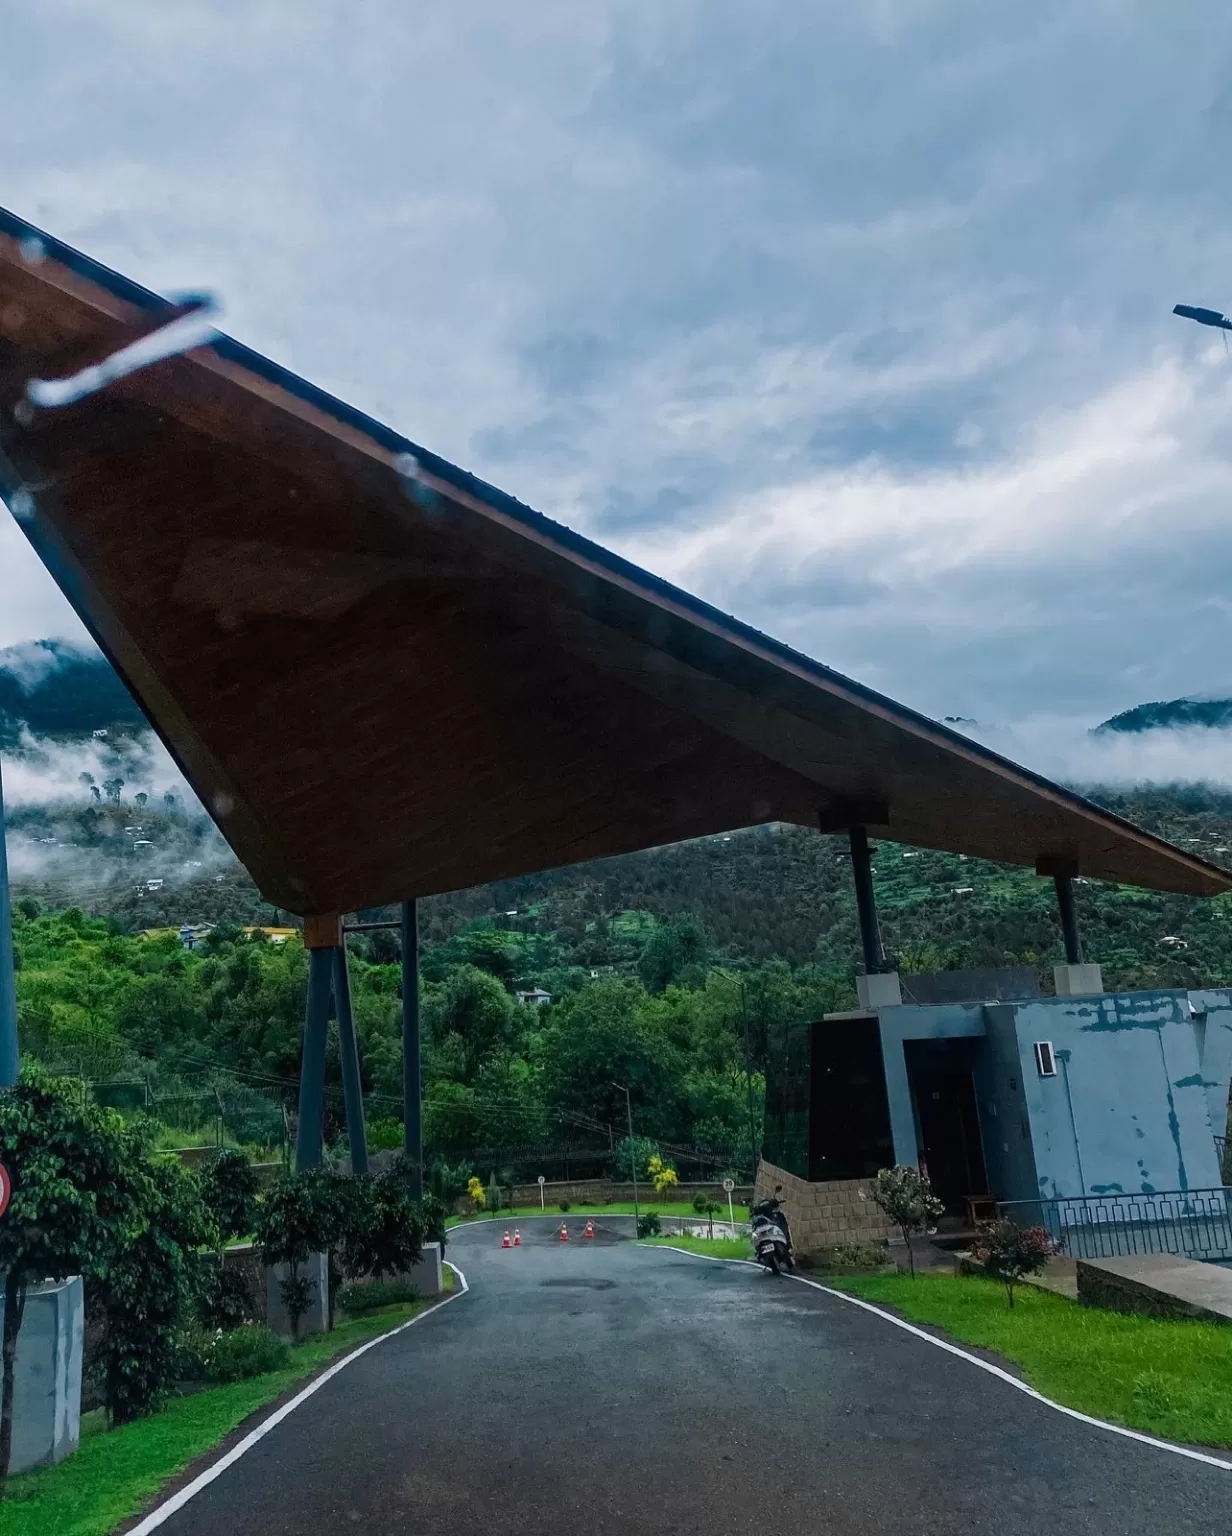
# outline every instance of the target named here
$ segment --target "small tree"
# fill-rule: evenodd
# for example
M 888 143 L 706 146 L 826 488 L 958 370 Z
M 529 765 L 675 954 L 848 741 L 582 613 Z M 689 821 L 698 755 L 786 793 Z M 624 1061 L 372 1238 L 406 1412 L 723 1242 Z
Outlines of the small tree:
M 933 1194 L 927 1175 L 912 1167 L 897 1165 L 892 1168 L 880 1169 L 872 1182 L 872 1198 L 885 1214 L 899 1229 L 907 1248 L 911 1277 L 915 1275 L 911 1238 L 912 1234 L 924 1230 L 944 1212 L 944 1203 Z
M 678 1184 L 679 1180 L 675 1168 L 665 1162 L 657 1151 L 648 1160 L 646 1166 L 647 1173 L 658 1196 L 664 1199 Z
M 259 1183 L 256 1174 L 246 1156 L 237 1149 L 223 1147 L 205 1169 L 202 1178 L 202 1198 L 217 1231 L 216 1267 L 210 1292 L 203 1306 L 203 1319 L 210 1326 L 230 1329 L 251 1320 L 252 1300 L 247 1277 L 238 1270 L 228 1270 L 225 1265 L 225 1252 L 227 1244 L 254 1231 L 257 1223 Z
M 1002 1282 L 1005 1287 L 1009 1306 L 1014 1307 L 1014 1288 L 1027 1276 L 1040 1272 L 1059 1248 L 1043 1227 L 1022 1229 L 1009 1219 L 982 1225 L 971 1247 L 971 1255 L 984 1269 L 989 1276 Z
M 722 1210 L 722 1204 L 708 1197 L 703 1197 L 703 1203 L 698 1213 L 706 1217 L 708 1225 L 708 1237 L 712 1240 L 714 1235 L 713 1230 L 714 1219 Z
M 466 1192 L 477 1212 L 483 1210 L 486 1204 L 486 1196 L 483 1184 L 477 1175 L 471 1175 L 467 1181 Z
M 343 1241 L 343 1263 L 348 1276 L 354 1278 L 371 1276 L 378 1279 L 407 1273 L 421 1256 L 426 1226 L 424 1212 L 409 1199 L 407 1175 L 401 1164 L 396 1163 L 375 1178 L 352 1179 L 357 1195 L 354 1215 Z
M 103 1323 L 102 1357 L 104 1397 L 109 1420 L 114 1427 L 129 1422 L 156 1407 L 175 1378 L 177 1359 L 176 1337 L 201 1298 L 208 1278 L 201 1250 L 215 1245 L 217 1235 L 206 1211 L 196 1175 L 175 1160 L 152 1160 L 148 1128 L 129 1131 L 126 1181 L 133 1208 L 140 1213 L 139 1226 L 109 1244 L 104 1258 L 95 1260 L 87 1287 L 93 1316 Z
M 5 1272 L 2 1385 L 0 1389 L 0 1498 L 11 1458 L 15 1353 L 29 1285 L 46 1279 L 62 1280 L 88 1271 L 98 1251 L 140 1229 L 140 1217 L 126 1192 L 126 1147 L 123 1124 L 118 1114 L 97 1105 L 82 1082 L 51 1078 L 28 1068 L 17 1086 L 0 1094 L 0 1154 L 12 1179 L 12 1200 L 0 1224 L 0 1269 Z
M 318 1168 L 286 1174 L 267 1192 L 261 1208 L 256 1235 L 266 1265 L 286 1264 L 289 1272 L 280 1285 L 283 1302 L 291 1321 L 293 1338 L 298 1339 L 300 1322 L 312 1302 L 312 1282 L 299 1271 L 313 1254 L 329 1250 L 337 1240 L 341 1210 L 332 1175 Z

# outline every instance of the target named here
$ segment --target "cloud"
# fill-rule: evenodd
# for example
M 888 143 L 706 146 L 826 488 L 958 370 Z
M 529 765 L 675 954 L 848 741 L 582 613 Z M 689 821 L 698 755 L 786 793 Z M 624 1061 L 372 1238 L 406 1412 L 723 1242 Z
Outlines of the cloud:
M 81 774 L 88 774 L 101 786 L 106 779 L 123 778 L 125 800 L 140 792 L 159 797 L 169 791 L 197 809 L 201 808 L 184 784 L 179 770 L 160 740 L 149 731 L 129 737 L 95 738 L 80 742 L 61 742 L 24 733 L 15 752 L 5 754 L 3 789 L 6 806 L 40 805 L 88 799 L 89 789 L 81 783 Z
M 1099 718 L 1140 701 L 1218 687 L 1227 637 L 1229 366 L 1205 334 L 1169 315 L 1176 299 L 1232 308 L 1232 215 L 1219 197 L 1232 131 L 1232 11 L 1206 6 L 1175 14 L 1122 0 L 994 8 L 973 0 L 754 8 L 729 0 L 541 2 L 532 8 L 361 0 L 349 7 L 49 0 L 9 21 L 0 79 L 0 200 L 157 289 L 212 289 L 234 334 L 445 454 L 830 663 L 929 711 L 1017 721 L 1050 711 Z M 0 522 L 0 643 L 80 630 L 11 527 Z
M 1092 732 L 1084 722 L 1071 717 L 1039 715 L 1005 727 L 970 721 L 956 727 L 1007 757 L 1053 779 L 1081 787 L 1189 783 L 1203 783 L 1232 788 L 1232 729 L 1191 727 L 1130 732 Z

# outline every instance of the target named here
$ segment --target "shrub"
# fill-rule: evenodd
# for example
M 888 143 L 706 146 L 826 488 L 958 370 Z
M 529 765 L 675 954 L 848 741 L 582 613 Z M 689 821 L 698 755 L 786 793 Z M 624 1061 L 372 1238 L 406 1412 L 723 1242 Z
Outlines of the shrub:
M 944 1204 L 933 1194 L 927 1175 L 912 1167 L 897 1165 L 879 1170 L 872 1183 L 872 1197 L 876 1204 L 899 1229 L 908 1252 L 910 1272 L 914 1279 L 914 1257 L 911 1247 L 911 1235 L 924 1229 L 944 1212 Z
M 366 1133 L 369 1152 L 400 1149 L 404 1143 L 404 1128 L 401 1121 L 390 1118 L 378 1118 L 367 1121 Z
M 242 1270 L 216 1266 L 209 1275 L 203 1288 L 198 1313 L 206 1329 L 228 1331 L 254 1321 L 254 1307 L 249 1276 Z
M 828 1252 L 827 1267 L 834 1270 L 851 1271 L 866 1271 L 880 1269 L 886 1264 L 888 1256 L 885 1248 L 877 1244 L 854 1240 L 834 1245 Z
M 476 1211 L 484 1209 L 486 1202 L 486 1194 L 481 1180 L 476 1175 L 472 1175 L 467 1181 L 466 1192 L 473 1204 Z
M 424 1194 L 418 1205 L 425 1241 L 439 1243 L 442 1255 L 444 1255 L 447 1238 L 447 1212 L 444 1202 L 434 1193 L 430 1191 Z
M 636 1225 L 636 1234 L 639 1239 L 661 1235 L 661 1224 L 659 1214 L 653 1211 L 649 1211 L 639 1215 Z
M 191 1335 L 181 1342 L 179 1364 L 181 1379 L 217 1383 L 229 1383 L 247 1379 L 284 1368 L 289 1362 L 291 1350 L 289 1343 L 261 1324 L 249 1323 L 230 1330 L 218 1330 Z
M 705 1215 L 708 1202 L 708 1197 L 705 1193 L 699 1192 L 693 1197 L 692 1206 L 693 1210 L 699 1215 Z
M 425 1235 L 423 1211 L 409 1199 L 406 1167 L 399 1161 L 374 1178 L 351 1179 L 346 1223 L 342 1236 L 343 1265 L 347 1274 L 354 1278 L 371 1276 L 380 1279 L 409 1271 L 420 1258 Z
M 1039 1272 L 1059 1247 L 1042 1227 L 1021 1228 L 1010 1220 L 1001 1220 L 981 1227 L 971 1249 L 971 1255 L 990 1277 L 1000 1280 L 1005 1287 L 1009 1306 L 1014 1306 L 1014 1289 L 1025 1277 Z
M 562 1213 L 567 1213 L 571 1207 L 571 1202 L 567 1199 L 563 1199 L 559 1201 L 559 1208 Z
M 223 1147 L 206 1167 L 202 1176 L 202 1199 L 218 1230 L 220 1249 L 234 1239 L 246 1236 L 254 1230 L 257 1216 L 258 1179 L 247 1157 L 237 1149 Z
M 342 1310 L 351 1315 L 359 1315 L 397 1304 L 413 1302 L 419 1299 L 417 1289 L 409 1282 L 398 1280 L 374 1280 L 359 1284 L 350 1284 L 341 1289 L 338 1296 L 338 1303 Z

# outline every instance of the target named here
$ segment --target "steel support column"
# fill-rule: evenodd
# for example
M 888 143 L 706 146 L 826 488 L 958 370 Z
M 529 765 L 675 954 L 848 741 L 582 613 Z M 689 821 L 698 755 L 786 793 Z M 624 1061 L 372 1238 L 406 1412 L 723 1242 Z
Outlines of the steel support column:
M 402 951 L 402 1029 L 404 1064 L 403 1087 L 404 1131 L 404 1155 L 409 1167 L 412 1198 L 420 1199 L 423 1192 L 419 980 L 419 939 L 417 901 L 411 900 L 402 904 L 401 919 Z
M 309 948 L 309 969 L 302 1048 L 298 1123 L 296 1145 L 296 1171 L 318 1166 L 322 1159 L 324 1123 L 324 1077 L 327 1033 L 337 944 L 315 944 L 311 922 L 305 922 L 305 941 Z
M 362 1175 L 368 1172 L 368 1158 L 359 1055 L 353 1015 L 346 947 L 345 943 L 334 950 L 333 990 L 335 1011 L 338 1023 L 341 1070 L 345 1111 L 348 1133 L 352 1174 Z
M 1074 898 L 1072 879 L 1068 874 L 1054 874 L 1054 882 L 1062 930 L 1067 964 L 1078 965 L 1083 963 L 1082 949 Z
M 0 784 L 0 1088 L 11 1087 L 17 1082 L 19 1070 L 19 1050 L 10 900 L 5 844 L 3 792 Z
M 877 974 L 885 970 L 884 953 L 881 942 L 872 873 L 871 856 L 866 827 L 858 824 L 849 829 L 850 850 L 865 970 L 866 974 Z

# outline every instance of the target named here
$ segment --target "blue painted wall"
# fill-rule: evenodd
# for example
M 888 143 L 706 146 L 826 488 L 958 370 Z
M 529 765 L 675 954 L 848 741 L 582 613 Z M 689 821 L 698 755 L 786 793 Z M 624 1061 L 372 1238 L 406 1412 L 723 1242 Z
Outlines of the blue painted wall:
M 1047 1196 L 1134 1193 L 1218 1186 L 1219 1182 L 1207 1087 L 1198 1056 L 1198 1036 L 1186 992 L 1160 992 L 1043 1000 L 1011 1005 L 1039 1192 Z M 1034 1058 L 1034 1042 L 1051 1041 L 1059 1067 L 1056 1077 L 1040 1078 Z M 1232 1006 L 1228 992 L 1209 996 Z
M 1229 1115 L 1229 1083 L 1232 1078 L 1232 994 L 1225 990 L 1206 989 L 1187 993 L 1193 1011 L 1200 1066 L 1206 1091 L 1213 1134 L 1225 1136 Z

